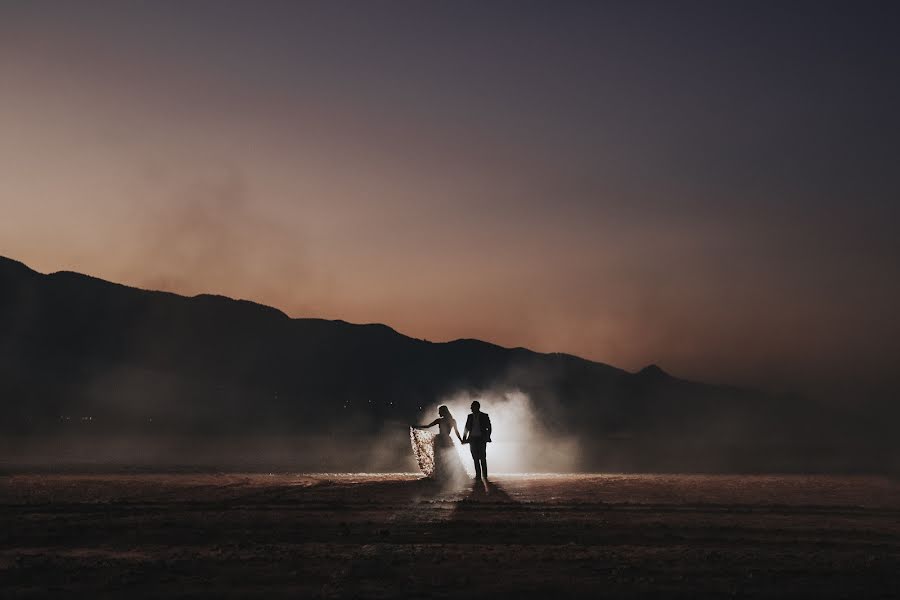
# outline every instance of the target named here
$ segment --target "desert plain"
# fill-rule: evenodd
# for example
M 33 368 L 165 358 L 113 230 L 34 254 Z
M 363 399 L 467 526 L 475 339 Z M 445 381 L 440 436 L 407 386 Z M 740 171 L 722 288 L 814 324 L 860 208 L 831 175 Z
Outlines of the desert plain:
M 448 489 L 414 474 L 197 473 L 177 472 L 8 472 L 0 476 L 0 587 L 4 598 L 63 596 L 322 598 L 785 598 L 900 598 L 900 481 L 879 476 L 583 474 L 498 474 L 487 481 Z

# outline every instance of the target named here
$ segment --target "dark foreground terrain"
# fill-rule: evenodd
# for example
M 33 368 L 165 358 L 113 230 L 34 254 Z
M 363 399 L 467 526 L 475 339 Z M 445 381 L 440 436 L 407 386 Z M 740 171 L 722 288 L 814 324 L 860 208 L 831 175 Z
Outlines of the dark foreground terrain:
M 442 598 L 447 597 L 687 597 L 900 598 L 900 483 L 877 477 L 573 475 L 498 476 L 487 486 L 445 491 L 412 475 L 182 474 L 12 474 L 0 476 L 0 587 L 3 597 L 88 594 L 130 596 Z

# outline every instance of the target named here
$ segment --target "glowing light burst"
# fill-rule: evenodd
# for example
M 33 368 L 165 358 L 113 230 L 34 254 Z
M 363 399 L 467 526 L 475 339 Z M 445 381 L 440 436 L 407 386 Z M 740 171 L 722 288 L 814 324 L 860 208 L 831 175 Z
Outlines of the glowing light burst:
M 442 400 L 425 409 L 424 418 L 429 419 L 437 415 L 437 406 L 446 405 L 455 419 L 462 435 L 472 400 L 479 400 L 482 410 L 490 416 L 492 425 L 492 442 L 487 445 L 487 460 L 489 473 L 520 473 L 574 470 L 578 457 L 577 445 L 571 437 L 548 433 L 541 419 L 541 411 L 535 408 L 527 395 L 518 391 L 506 392 L 493 392 L 474 395 L 461 393 Z M 474 475 L 474 465 L 468 445 L 459 444 L 453 433 L 453 443 L 466 470 L 470 476 Z
M 524 444 L 520 442 L 492 442 L 487 445 L 487 461 L 489 473 L 516 473 L 525 472 L 526 466 L 523 458 Z M 474 463 L 469 446 L 456 442 L 455 445 L 468 475 L 475 476 Z

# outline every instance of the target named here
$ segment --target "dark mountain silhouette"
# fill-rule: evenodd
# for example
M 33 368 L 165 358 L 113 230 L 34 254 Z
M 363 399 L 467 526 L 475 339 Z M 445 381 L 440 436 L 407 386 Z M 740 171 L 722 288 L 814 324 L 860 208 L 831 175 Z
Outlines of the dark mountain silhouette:
M 702 455 L 712 446 L 720 454 L 758 456 L 760 447 L 775 448 L 823 435 L 819 429 L 811 433 L 804 405 L 733 387 L 707 385 L 675 378 L 654 364 L 634 373 L 565 354 L 542 354 L 522 348 L 506 348 L 470 338 L 437 344 L 407 337 L 382 324 L 359 325 L 313 318 L 292 319 L 275 308 L 213 295 L 186 296 L 132 288 L 68 271 L 43 275 L 14 260 L 0 258 L 0 392 L 3 430 L 18 435 L 52 435 L 88 416 L 93 432 L 148 430 L 215 436 L 253 433 L 292 434 L 336 428 L 363 433 L 388 422 L 411 422 L 420 416 L 420 410 L 448 394 L 463 390 L 520 390 L 530 395 L 548 429 L 580 437 L 588 449 L 587 456 L 602 457 L 612 445 L 661 448 L 654 456 L 671 456 L 671 449 L 697 448 Z

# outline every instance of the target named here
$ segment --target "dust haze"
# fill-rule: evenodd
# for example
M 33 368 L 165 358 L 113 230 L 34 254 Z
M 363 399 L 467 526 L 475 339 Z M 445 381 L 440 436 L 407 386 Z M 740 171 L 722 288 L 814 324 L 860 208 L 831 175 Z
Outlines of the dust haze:
M 456 420 L 461 435 L 473 400 L 479 400 L 483 411 L 490 415 L 493 427 L 492 442 L 488 447 L 488 464 L 492 473 L 574 472 L 581 467 L 581 449 L 576 437 L 554 429 L 545 417 L 550 413 L 536 406 L 528 395 L 519 390 L 505 391 L 489 390 L 484 392 L 461 391 L 440 398 L 423 409 L 413 421 L 390 420 L 381 422 L 358 415 L 317 430 L 300 424 L 295 434 L 275 430 L 268 434 L 242 435 L 238 434 L 220 435 L 189 431 L 162 433 L 153 429 L 153 419 L 149 419 L 144 433 L 134 431 L 121 435 L 102 430 L 102 424 L 84 422 L 75 414 L 72 432 L 42 436 L 8 436 L 1 442 L 3 459 L 0 464 L 12 469 L 138 470 L 180 470 L 348 472 L 418 472 L 408 436 L 408 425 L 429 423 L 436 418 L 438 406 L 446 404 Z M 460 444 L 453 435 L 453 439 L 463 465 L 471 475 L 474 471 L 468 447 Z
M 570 472 L 578 469 L 580 454 L 579 445 L 574 437 L 551 429 L 547 420 L 543 418 L 547 413 L 534 405 L 529 395 L 518 390 L 506 391 L 489 390 L 484 392 L 461 391 L 442 398 L 423 411 L 423 425 L 436 418 L 439 405 L 446 405 L 457 422 L 461 435 L 472 402 L 477 400 L 481 406 L 481 410 L 490 416 L 492 427 L 492 441 L 487 448 L 489 472 L 499 473 Z M 468 472 L 475 473 L 468 447 L 460 444 L 452 434 L 455 445 Z

